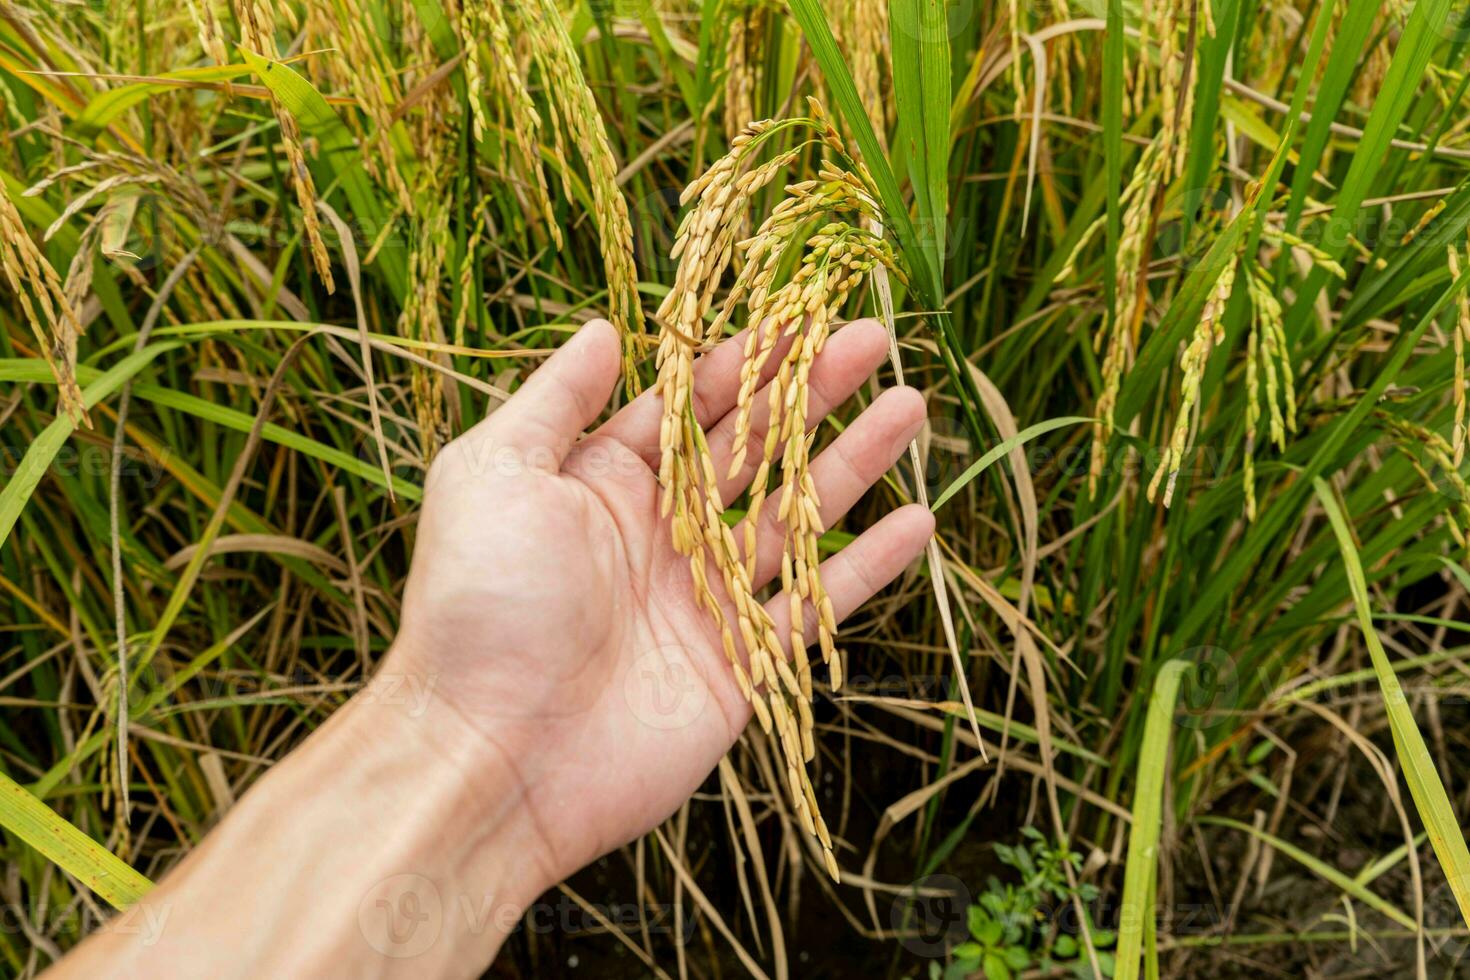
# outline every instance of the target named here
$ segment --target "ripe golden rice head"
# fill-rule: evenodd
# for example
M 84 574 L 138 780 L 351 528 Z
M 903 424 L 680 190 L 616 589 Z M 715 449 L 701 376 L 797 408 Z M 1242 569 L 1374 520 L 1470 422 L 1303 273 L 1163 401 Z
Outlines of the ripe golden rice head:
M 393 69 L 377 32 L 371 29 L 373 21 L 362 0 L 310 0 L 306 7 L 307 28 L 327 57 L 328 75 L 334 85 L 351 93 L 361 107 L 369 125 L 362 137 L 368 148 L 359 156 L 370 175 L 393 194 L 402 210 L 410 213 L 414 207 L 407 182 L 400 169 L 399 153 L 392 137 L 394 107 L 403 101 L 398 72 Z M 347 114 L 348 121 L 356 121 L 356 114 Z
M 662 399 L 660 482 L 662 513 L 670 520 L 675 547 L 689 558 L 697 601 L 712 617 L 738 686 L 784 758 L 788 795 L 802 826 L 819 841 L 829 873 L 837 874 L 831 843 L 806 766 L 815 756 L 812 665 L 806 649 L 806 634 L 814 634 L 836 689 L 843 678 L 834 609 L 820 577 L 821 501 L 809 467 L 814 439 L 810 409 L 811 371 L 843 306 L 879 264 L 906 279 L 891 243 L 864 226 L 882 218 L 871 182 L 815 101 L 807 118 L 754 122 L 731 141 L 731 149 L 690 185 L 681 199 L 688 207 L 671 253 L 678 261 L 673 287 L 659 308 L 658 391 Z M 743 350 L 732 463 L 720 474 L 691 402 L 693 365 L 697 353 L 717 342 L 738 306 L 743 304 L 750 327 Z M 755 595 L 756 527 L 773 491 L 782 538 L 780 578 L 789 605 L 790 633 L 779 636 L 773 618 Z M 742 542 L 724 521 L 720 484 L 745 472 L 753 434 L 751 421 L 761 377 L 784 340 L 790 342 L 765 390 L 770 414 L 766 433 L 757 449 Z M 736 240 L 754 195 L 786 171 L 809 146 L 824 156 L 816 178 L 789 185 L 785 196 L 748 239 Z M 740 272 L 717 310 L 715 295 L 738 253 Z M 778 148 L 786 136 L 795 136 L 794 145 Z
M 74 306 L 66 296 L 57 273 L 25 228 L 20 214 L 5 185 L 0 182 L 0 267 L 12 292 L 18 299 L 42 354 L 57 380 L 61 408 L 77 422 L 90 424 L 75 376 L 77 338 L 83 330 Z
M 1289 359 L 1281 307 L 1273 292 L 1269 274 L 1254 261 L 1247 264 L 1246 282 L 1252 307 L 1248 336 L 1246 369 L 1247 409 L 1243 474 L 1246 517 L 1253 521 L 1256 515 L 1255 477 L 1254 458 L 1261 416 L 1260 401 L 1266 401 L 1269 439 L 1280 451 L 1285 449 L 1287 433 L 1296 431 L 1296 406 L 1293 369 Z
M 1467 391 L 1465 357 L 1466 340 L 1470 338 L 1470 299 L 1463 289 L 1456 294 L 1457 314 L 1453 338 L 1454 361 L 1453 378 L 1453 424 L 1451 442 L 1451 454 L 1456 471 L 1464 459 L 1466 437 Z M 1459 247 L 1451 243 L 1447 248 L 1447 265 L 1452 281 L 1459 278 L 1461 270 Z M 1470 259 L 1470 248 L 1466 249 L 1466 256 Z
M 609 295 L 609 317 L 623 334 L 625 377 L 631 392 L 637 385 L 634 363 L 645 323 L 638 294 L 631 221 L 627 204 L 617 180 L 618 166 L 591 89 L 586 82 L 579 57 L 566 30 L 561 11 L 553 0 L 529 0 L 522 10 L 521 26 L 527 38 L 547 92 L 551 132 L 563 163 L 571 158 L 566 145 L 571 143 L 584 167 L 593 204 L 593 217 L 599 232 Z M 565 191 L 571 196 L 570 168 L 562 166 Z
M 500 109 L 511 133 L 500 141 L 503 167 L 509 168 L 513 157 L 530 199 L 530 209 L 542 215 L 545 229 L 557 248 L 562 244 L 561 229 L 553 214 L 545 170 L 537 152 L 541 144 L 542 122 L 525 81 L 520 55 L 515 46 L 505 12 L 499 0 L 464 0 L 458 25 L 466 56 L 465 69 L 475 140 L 483 140 L 491 125 L 486 109 L 487 99 Z M 564 157 L 558 156 L 556 163 L 564 172 L 568 164 Z M 488 48 L 490 58 L 485 58 L 483 48 Z
M 290 180 L 302 217 L 304 235 L 318 276 L 329 293 L 335 290 L 329 254 L 322 236 L 316 208 L 316 192 L 313 179 L 307 165 L 298 124 L 290 113 L 271 95 L 271 105 L 278 123 L 281 149 L 286 158 Z M 235 10 L 241 31 L 241 42 L 247 48 L 263 57 L 274 59 L 278 56 L 274 37 L 275 29 L 274 12 L 266 0 L 235 0 Z
M 1158 32 L 1156 68 L 1148 57 L 1140 58 L 1133 81 L 1134 110 L 1138 112 L 1154 93 L 1160 101 L 1159 128 L 1141 156 L 1119 200 L 1124 212 L 1116 259 L 1115 308 L 1094 341 L 1098 351 L 1105 351 L 1102 370 L 1103 385 L 1095 411 L 1090 461 L 1089 490 L 1095 493 L 1104 466 L 1107 443 L 1113 431 L 1113 412 L 1147 315 L 1149 250 L 1157 221 L 1159 196 L 1184 166 L 1188 141 L 1183 137 L 1188 127 L 1193 88 L 1185 54 L 1179 37 L 1184 21 L 1181 0 L 1144 0 L 1141 46 L 1146 48 L 1150 30 Z M 1069 274 L 1077 260 L 1075 250 L 1062 271 Z M 1095 231 L 1088 229 L 1078 247 L 1092 239 Z
M 1222 318 L 1232 294 L 1236 275 L 1236 264 L 1231 260 L 1220 274 L 1202 311 L 1200 321 L 1180 360 L 1182 373 L 1180 402 L 1171 437 L 1147 490 L 1149 501 L 1154 500 L 1162 479 L 1167 478 L 1163 501 L 1165 507 L 1170 506 L 1187 446 L 1189 434 L 1194 427 L 1204 369 L 1215 346 L 1225 340 Z

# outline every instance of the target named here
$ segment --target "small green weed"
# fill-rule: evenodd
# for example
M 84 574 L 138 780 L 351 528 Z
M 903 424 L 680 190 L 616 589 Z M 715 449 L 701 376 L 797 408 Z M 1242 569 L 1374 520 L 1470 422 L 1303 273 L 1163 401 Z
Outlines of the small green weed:
M 1076 898 L 1086 905 L 1097 898 L 1097 888 L 1084 882 L 1074 890 L 1067 880 L 1066 866 L 1078 871 L 1082 857 L 1064 845 L 1053 846 L 1040 831 L 1030 826 L 1023 829 L 1023 842 L 1017 845 L 994 844 L 999 861 L 1019 874 L 1020 882 L 1003 882 L 994 875 L 988 877 L 986 889 L 968 910 L 969 940 L 953 949 L 948 965 L 930 964 L 930 980 L 959 980 L 978 975 L 990 980 L 1007 980 L 1025 970 L 1072 969 L 1079 977 L 1091 976 L 1091 969 L 1079 938 L 1062 927 L 1055 913 Z M 1093 927 L 1089 917 L 1088 924 L 1103 975 L 1112 977 L 1114 962 L 1109 950 L 1116 940 L 1113 933 Z

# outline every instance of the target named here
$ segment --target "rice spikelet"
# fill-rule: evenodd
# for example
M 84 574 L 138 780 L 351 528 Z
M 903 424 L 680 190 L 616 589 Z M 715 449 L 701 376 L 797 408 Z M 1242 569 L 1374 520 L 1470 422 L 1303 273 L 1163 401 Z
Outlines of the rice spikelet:
M 644 333 L 644 317 L 638 294 L 630 214 L 617 179 L 618 167 L 599 112 L 559 9 L 552 0 L 528 0 L 522 22 L 548 93 L 553 132 L 560 155 L 567 160 L 566 143 L 569 139 L 584 165 L 593 202 L 593 216 L 601 238 L 604 269 L 608 281 L 609 317 L 623 334 L 625 378 L 631 392 L 637 388 L 637 376 L 634 369 L 639 335 Z M 570 176 L 563 167 L 564 188 L 571 197 Z
M 1151 72 L 1148 58 L 1140 58 L 1133 80 L 1133 110 L 1138 113 L 1154 95 L 1160 102 L 1160 128 L 1143 152 L 1120 198 L 1123 213 L 1116 265 L 1115 309 L 1094 342 L 1097 349 L 1105 352 L 1102 369 L 1103 387 L 1098 400 L 1092 432 L 1088 491 L 1095 494 L 1104 467 L 1107 444 L 1114 427 L 1113 414 L 1122 383 L 1136 349 L 1147 310 L 1147 268 L 1162 191 L 1184 167 L 1188 142 L 1183 136 L 1192 105 L 1193 87 L 1180 41 L 1182 0 L 1144 0 L 1139 51 L 1149 50 L 1150 31 L 1157 31 L 1157 69 Z M 1069 272 L 1075 266 L 1075 251 L 1062 271 Z M 1092 229 L 1083 238 L 1083 244 L 1092 238 Z
M 1181 358 L 1180 367 L 1183 372 L 1180 402 L 1170 442 L 1164 449 L 1159 465 L 1147 489 L 1148 500 L 1155 500 L 1161 479 L 1168 476 L 1162 505 L 1170 507 L 1191 431 L 1194 426 L 1204 369 L 1215 346 L 1223 342 L 1225 338 L 1222 317 L 1232 295 L 1236 271 L 1235 262 L 1230 262 L 1217 279 L 1201 315 L 1201 320 Z
M 485 110 L 484 89 L 488 86 L 506 117 L 513 137 L 501 140 L 502 166 L 508 165 L 511 153 L 526 177 L 532 206 L 542 216 L 545 229 L 557 248 L 563 244 L 561 228 L 554 216 L 545 171 L 537 154 L 541 141 L 542 124 L 520 68 L 505 13 L 498 0 L 465 0 L 458 24 L 466 55 L 465 72 L 475 140 L 482 141 L 488 133 L 490 122 Z M 482 57 L 481 42 L 489 46 L 491 56 L 487 61 Z M 566 168 L 566 159 L 559 159 L 558 165 Z
M 392 138 L 393 107 L 402 102 L 403 94 L 398 83 L 398 76 L 382 47 L 382 38 L 367 29 L 374 22 L 360 0 L 312 0 L 307 6 L 308 25 L 322 32 L 322 46 L 335 49 L 334 65 L 341 69 L 332 73 L 335 80 L 355 97 L 371 126 L 362 141 L 367 145 L 360 158 L 368 172 L 392 193 L 403 211 L 413 213 L 413 201 L 401 170 L 398 151 Z
M 1287 433 L 1296 431 L 1296 405 L 1293 373 L 1288 356 L 1281 307 L 1272 290 L 1269 274 L 1257 264 L 1247 265 L 1246 281 L 1252 309 L 1249 331 L 1246 368 L 1247 412 L 1243 473 L 1246 518 L 1254 522 L 1257 511 L 1254 458 L 1261 413 L 1260 403 L 1263 397 L 1267 405 L 1268 438 L 1280 451 L 1285 449 Z
M 1462 548 L 1466 546 L 1465 528 L 1470 526 L 1470 488 L 1453 457 L 1453 447 L 1441 434 L 1428 427 L 1380 408 L 1375 408 L 1374 416 L 1395 438 L 1395 446 L 1409 462 L 1428 490 L 1438 493 L 1447 491 L 1455 503 L 1442 512 L 1447 527 L 1456 544 Z M 1438 485 L 1426 462 L 1438 469 L 1446 486 Z
M 764 65 L 761 48 L 766 33 L 768 8 L 762 1 L 734 5 L 725 45 L 725 102 L 723 118 L 727 138 L 732 139 L 745 130 L 756 118 L 755 94 L 763 85 Z
M 1470 336 L 1470 299 L 1462 289 L 1457 295 L 1457 315 L 1453 338 L 1454 361 L 1453 378 L 1453 425 L 1450 443 L 1453 468 L 1457 471 L 1464 459 L 1466 439 L 1467 392 L 1465 356 L 1466 341 Z M 1458 249 L 1453 243 L 1447 246 L 1447 266 L 1452 281 L 1459 278 L 1462 270 Z M 1465 252 L 1470 258 L 1470 245 Z
M 307 166 L 299 127 L 294 117 L 272 95 L 270 102 L 279 127 L 280 143 L 287 160 L 290 179 L 302 217 L 304 235 L 317 273 L 327 291 L 332 294 L 335 290 L 329 255 L 322 235 L 316 208 L 316 193 L 313 179 Z M 243 45 L 263 57 L 273 59 L 278 57 L 274 39 L 274 15 L 270 5 L 262 0 L 236 0 L 235 11 L 240 26 Z
M 57 381 L 60 407 L 77 424 L 91 425 L 75 375 L 77 339 L 83 331 L 76 309 L 65 293 L 56 271 L 25 229 L 21 216 L 5 185 L 0 182 L 0 266 L 13 293 L 18 299 L 41 352 Z

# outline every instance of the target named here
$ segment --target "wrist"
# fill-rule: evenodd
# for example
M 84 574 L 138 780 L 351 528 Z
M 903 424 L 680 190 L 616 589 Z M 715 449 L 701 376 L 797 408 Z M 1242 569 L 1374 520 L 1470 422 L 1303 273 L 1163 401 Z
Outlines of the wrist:
M 513 771 L 487 755 L 486 743 L 466 730 L 462 719 L 431 698 L 409 696 L 411 679 L 382 673 L 249 791 L 218 827 L 148 895 L 113 928 L 107 925 L 64 962 L 63 975 L 150 976 L 163 961 L 181 976 L 337 975 L 478 976 L 531 902 L 555 882 L 521 801 L 524 793 Z
M 372 821 L 387 833 L 357 908 L 358 927 L 368 948 L 417 972 L 436 960 L 452 973 L 476 973 L 487 964 L 529 904 L 560 879 L 526 807 L 526 790 L 512 758 L 433 690 L 437 677 L 389 670 L 380 673 L 331 720 L 341 731 L 320 733 L 334 743 L 322 758 L 329 763 L 367 747 L 354 761 L 357 796 L 387 807 Z

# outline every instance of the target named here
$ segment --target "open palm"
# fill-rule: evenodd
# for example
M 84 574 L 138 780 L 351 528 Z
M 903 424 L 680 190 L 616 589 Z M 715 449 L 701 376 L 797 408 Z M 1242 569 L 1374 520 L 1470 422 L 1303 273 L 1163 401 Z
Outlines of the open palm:
M 606 320 L 590 322 L 491 416 L 443 450 L 430 471 L 399 636 L 383 670 L 413 675 L 432 685 L 433 696 L 485 743 L 488 765 L 513 767 L 525 795 L 525 811 L 545 852 L 534 856 L 554 881 L 657 825 L 689 797 L 738 737 L 750 718 L 708 614 L 696 607 L 688 560 L 673 549 L 667 520 L 659 516 L 657 395 L 646 392 L 588 435 L 618 380 L 618 337 Z M 832 525 L 892 463 L 925 420 L 922 397 L 910 388 L 886 390 L 812 465 L 826 525 Z M 926 509 L 910 506 L 890 514 L 823 565 L 824 580 L 840 620 L 893 578 L 921 552 L 934 526 Z M 835 332 L 813 369 L 811 419 L 818 420 L 847 397 L 882 363 L 887 341 L 881 324 L 862 320 Z M 728 468 L 742 350 L 738 338 L 701 357 L 696 368 L 694 403 L 720 474 Z M 764 585 L 778 572 L 782 536 L 774 521 L 759 530 L 756 586 Z M 732 500 L 754 475 L 755 461 L 721 487 L 721 499 Z M 764 437 L 766 397 L 757 394 L 753 445 Z M 778 595 L 768 608 L 784 626 L 787 601 Z

